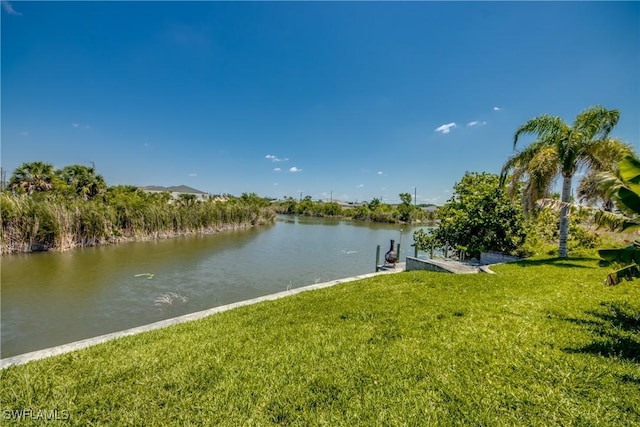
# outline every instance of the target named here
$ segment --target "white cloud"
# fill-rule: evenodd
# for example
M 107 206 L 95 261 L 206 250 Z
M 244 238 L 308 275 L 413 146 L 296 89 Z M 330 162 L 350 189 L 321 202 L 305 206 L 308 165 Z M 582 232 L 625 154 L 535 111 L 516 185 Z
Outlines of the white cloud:
M 7 1 L 2 0 L 4 1 L 0 2 L 2 3 L 2 7 L 8 14 L 18 16 L 22 16 L 22 13 L 19 12 L 15 10 L 11 4 Z
M 293 173 L 297 173 L 302 171 L 302 169 L 300 169 L 294 166 L 289 169 L 289 172 Z
M 198 175 L 195 173 L 189 173 L 188 176 L 191 177 L 195 177 Z
M 476 126 L 480 126 L 485 125 L 488 123 L 485 121 L 472 121 L 468 123 L 467 122 L 467 126 L 471 126 L 469 127 Z
M 80 125 L 77 123 L 72 123 L 72 127 L 74 128 L 78 128 Z
M 278 158 L 278 157 L 274 155 L 269 154 L 264 157 L 274 162 L 280 162 L 287 161 L 290 159 L 286 158 Z
M 500 107 L 496 106 L 494 106 L 493 109 L 495 111 L 500 111 L 501 109 Z
M 360 184 L 355 187 L 359 188 L 363 188 L 364 186 L 364 184 Z
M 277 172 L 281 172 L 281 168 L 274 168 L 274 171 Z
M 452 128 L 454 128 L 458 125 L 454 122 L 450 122 L 452 123 L 444 124 L 435 129 L 436 132 L 440 132 L 444 134 L 448 134 Z
M 377 174 L 378 175 L 383 175 L 383 172 L 382 171 L 378 171 Z

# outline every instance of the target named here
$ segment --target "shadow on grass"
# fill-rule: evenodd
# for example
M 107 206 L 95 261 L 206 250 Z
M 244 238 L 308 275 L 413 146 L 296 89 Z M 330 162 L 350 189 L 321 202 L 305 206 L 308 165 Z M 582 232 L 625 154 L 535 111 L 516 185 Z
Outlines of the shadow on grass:
M 628 382 L 636 384 L 640 387 L 640 377 L 629 375 L 625 375 L 619 375 L 620 380 L 624 382 Z
M 594 266 L 584 265 L 583 262 L 596 262 L 598 258 L 580 257 L 561 258 L 557 257 L 556 258 L 536 259 L 531 260 L 527 259 L 515 262 L 514 264 L 522 267 L 537 266 L 556 266 L 566 268 L 577 268 L 590 269 L 597 268 Z
M 585 353 L 599 355 L 607 357 L 615 357 L 640 363 L 640 310 L 631 306 L 628 302 L 612 302 L 608 303 L 601 303 L 601 309 L 596 311 L 587 311 L 586 314 L 595 317 L 595 320 L 570 318 L 564 318 L 564 320 L 587 327 L 594 334 L 594 341 L 582 347 L 565 349 L 565 351 L 576 353 Z M 633 381 L 639 381 L 635 377 Z

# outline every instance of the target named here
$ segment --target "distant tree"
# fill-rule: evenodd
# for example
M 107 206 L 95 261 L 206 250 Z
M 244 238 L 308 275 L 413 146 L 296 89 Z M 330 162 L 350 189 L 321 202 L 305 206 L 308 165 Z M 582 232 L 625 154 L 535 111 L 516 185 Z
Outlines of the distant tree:
M 341 216 L 342 214 L 342 209 L 338 203 L 334 202 L 330 202 L 328 203 L 324 203 L 323 205 L 323 209 L 324 215 L 329 216 Z
M 374 198 L 368 203 L 368 207 L 371 211 L 375 211 L 380 205 L 381 203 L 380 199 L 376 198 Z
M 90 199 L 106 192 L 107 186 L 102 176 L 97 174 L 94 168 L 76 164 L 65 167 L 56 172 L 62 182 L 68 187 L 70 191 L 78 197 L 84 200 Z
M 44 192 L 52 190 L 54 187 L 55 175 L 54 166 L 43 162 L 37 161 L 35 162 L 25 162 L 14 171 L 9 181 L 9 189 L 19 192 L 23 192 L 30 195 L 36 192 Z
M 524 241 L 525 235 L 522 211 L 513 204 L 500 185 L 500 179 L 498 175 L 486 173 L 467 172 L 459 183 L 455 183 L 453 196 L 438 210 L 438 215 L 441 221 L 438 228 L 433 231 L 433 241 L 447 243 L 451 246 L 465 250 L 469 255 L 477 257 L 482 251 L 493 250 L 504 252 L 511 252 L 517 249 Z
M 268 199 L 259 196 L 254 192 L 250 193 L 242 193 L 240 200 L 245 203 L 253 205 L 257 207 L 267 207 L 270 203 Z
M 157 197 L 147 193 L 135 186 L 129 185 L 118 185 L 116 186 L 112 186 L 107 189 L 105 196 L 107 202 L 115 206 L 123 205 L 132 206 L 140 206 L 146 203 L 150 199 Z
M 400 193 L 399 196 L 402 203 L 398 207 L 398 213 L 400 221 L 411 222 L 412 217 L 412 213 L 415 207 L 411 205 L 412 197 L 410 193 Z
M 314 203 L 311 196 L 305 196 L 303 200 L 297 204 L 297 213 L 301 215 L 313 215 L 314 210 Z
M 402 204 L 409 205 L 411 205 L 412 199 L 412 197 L 410 193 L 400 193 L 399 196 L 401 200 Z
M 296 214 L 297 210 L 297 204 L 296 200 L 292 197 L 286 197 L 285 200 L 279 203 L 279 207 L 277 208 L 278 212 L 283 214 L 292 215 Z

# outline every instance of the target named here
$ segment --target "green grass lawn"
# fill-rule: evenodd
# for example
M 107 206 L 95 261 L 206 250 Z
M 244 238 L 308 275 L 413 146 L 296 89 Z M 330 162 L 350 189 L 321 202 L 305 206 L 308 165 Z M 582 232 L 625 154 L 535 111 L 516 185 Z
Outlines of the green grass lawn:
M 121 339 L 72 353 L 0 371 L 1 424 L 42 424 L 37 411 L 58 410 L 59 423 L 78 425 L 314 425 L 594 425 L 613 426 L 640 425 L 640 282 L 624 282 L 615 288 L 601 286 L 608 269 L 599 267 L 595 259 L 535 260 L 494 267 L 495 275 L 454 275 L 425 272 L 411 272 L 381 276 L 241 308 L 201 320 Z M 10 419 L 13 411 L 32 410 L 24 420 Z

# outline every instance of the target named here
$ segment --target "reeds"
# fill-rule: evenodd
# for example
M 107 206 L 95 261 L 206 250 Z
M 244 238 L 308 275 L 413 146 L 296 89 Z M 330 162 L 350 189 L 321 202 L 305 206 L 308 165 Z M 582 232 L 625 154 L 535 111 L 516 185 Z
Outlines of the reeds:
M 270 208 L 240 199 L 231 199 L 225 202 L 209 200 L 186 203 L 137 192 L 115 194 L 101 199 L 83 200 L 58 197 L 36 197 L 25 195 L 18 195 L 2 192 L 0 196 L 0 209 L 2 224 L 0 236 L 0 253 L 30 252 L 36 250 L 65 250 L 76 247 L 82 247 L 113 243 L 122 240 L 143 240 L 189 234 L 208 233 L 222 229 L 263 224 L 274 221 L 275 215 Z

